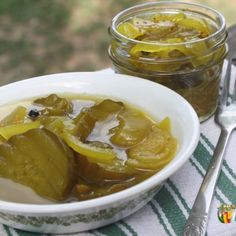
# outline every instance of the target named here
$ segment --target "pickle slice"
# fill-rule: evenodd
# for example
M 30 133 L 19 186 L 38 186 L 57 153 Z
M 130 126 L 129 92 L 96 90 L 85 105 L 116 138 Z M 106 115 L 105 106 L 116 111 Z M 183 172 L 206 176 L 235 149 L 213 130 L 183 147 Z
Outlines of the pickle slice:
M 129 158 L 126 163 L 127 165 L 141 169 L 158 170 L 164 167 L 173 157 L 176 151 L 177 145 L 176 139 L 171 136 L 169 132 L 158 127 L 154 126 L 149 134 L 143 141 L 143 142 L 128 150 L 128 154 Z
M 119 183 L 114 183 L 110 184 L 110 183 L 100 186 L 96 184 L 87 184 L 82 180 L 80 180 L 75 189 L 77 198 L 80 200 L 84 200 L 91 199 L 99 197 L 118 192 L 119 191 L 126 189 L 140 182 L 154 174 L 155 173 L 150 171 L 148 172 L 143 172 L 131 179 L 126 180 Z
M 3 138 L 8 139 L 13 136 L 15 135 L 24 133 L 32 129 L 39 128 L 41 124 L 40 123 L 39 121 L 35 121 L 33 122 L 18 124 L 11 125 L 0 127 L 0 134 Z
M 184 45 L 170 45 L 154 44 L 150 44 L 154 42 L 146 39 L 142 41 L 144 42 L 142 43 L 137 44 L 130 50 L 130 54 L 135 56 L 137 54 L 141 52 L 144 52 L 153 53 L 161 58 L 162 57 L 166 58 L 171 57 L 171 54 L 169 54 L 173 51 L 179 51 L 183 54 L 181 55 L 185 55 L 188 53 Z M 183 39 L 182 39 L 178 37 L 173 37 L 175 38 L 169 38 L 161 39 L 160 42 L 171 44 L 176 44 L 184 42 Z
M 151 127 L 151 121 L 142 114 L 141 114 L 137 112 L 133 112 L 129 110 L 125 110 L 118 115 L 119 125 L 116 127 L 110 130 L 110 132 L 112 135 L 110 139 L 111 142 L 119 147 L 124 148 L 128 148 L 137 144 L 138 143 L 142 141 L 145 136 L 149 131 Z
M 97 121 L 99 120 L 100 121 L 104 120 L 109 116 L 114 115 L 118 113 L 122 110 L 124 109 L 124 105 L 122 102 L 118 102 L 108 99 L 106 99 L 104 100 L 98 104 L 97 104 L 90 108 L 90 111 L 93 116 L 94 116 Z
M 178 22 L 186 18 L 185 14 L 181 12 L 180 13 L 174 14 L 162 14 L 160 13 L 156 14 L 150 18 L 155 22 L 164 21 Z
M 3 126 L 16 124 L 21 123 L 23 123 L 25 119 L 27 113 L 27 109 L 26 108 L 22 106 L 19 106 L 14 110 L 2 120 L 0 122 L 0 127 Z
M 209 29 L 208 28 L 207 24 L 204 24 L 200 19 L 186 18 L 181 20 L 177 23 L 181 26 L 183 26 L 190 29 L 194 29 L 200 32 L 202 38 L 207 37 L 210 33 Z
M 193 56 L 191 59 L 191 63 L 192 63 L 194 67 L 198 67 L 199 66 L 204 65 L 210 62 L 213 57 L 212 53 L 205 55 L 204 55 L 208 48 L 205 42 L 197 42 L 199 43 L 191 44 L 190 44 L 188 48 L 189 54 Z
M 171 132 L 171 123 L 169 117 L 167 117 L 165 118 L 158 123 L 157 126 L 159 128 L 168 132 Z
M 95 117 L 94 117 L 89 108 L 85 108 L 75 119 L 76 127 L 75 135 L 79 137 L 81 141 L 83 141 L 84 142 L 92 131 L 95 125 L 96 121 Z
M 203 42 L 197 42 L 199 43 L 186 44 L 186 46 L 182 45 L 171 45 L 167 46 L 161 45 L 157 45 L 141 43 L 137 44 L 130 50 L 130 54 L 134 56 L 142 56 L 142 53 L 151 53 L 150 57 L 161 58 L 161 59 L 166 58 L 166 59 L 171 58 L 178 58 L 188 56 L 190 56 L 190 60 L 193 66 L 194 67 L 195 67 L 206 64 L 207 63 L 211 60 L 212 56 L 212 54 L 207 54 L 209 55 L 204 56 L 205 53 L 208 49 L 205 43 Z M 161 65 L 162 64 L 152 65 L 146 65 L 146 68 L 151 69 L 169 70 L 172 68 L 177 69 L 182 65 L 177 63 L 173 65 L 169 63 L 164 63 Z M 165 40 L 165 42 L 172 43 L 176 43 L 183 42 L 182 40 L 177 38 L 178 39 L 169 39 Z
M 167 46 L 161 45 L 150 44 L 143 42 L 145 43 L 139 43 L 134 46 L 130 51 L 130 54 L 134 56 L 140 55 L 140 52 L 143 52 L 154 53 L 155 57 L 164 58 L 171 58 L 171 52 L 175 51 L 179 51 L 180 52 L 184 55 L 188 55 L 189 53 L 185 46 L 181 45 L 171 45 Z
M 92 162 L 105 163 L 107 164 L 112 163 L 113 159 L 117 158 L 115 153 L 112 149 L 107 147 L 103 147 L 103 148 L 97 145 L 94 145 L 90 143 L 85 143 L 81 142 L 79 138 L 70 134 L 71 133 L 64 132 L 63 136 L 64 140 L 67 144 L 69 146 L 76 152 L 82 155 L 87 157 L 88 160 Z
M 68 113 L 72 113 L 73 109 L 73 107 L 72 103 L 67 100 L 68 99 L 62 98 L 60 97 L 55 94 L 52 94 L 48 96 L 48 97 L 36 99 L 34 102 L 34 104 L 43 106 L 42 107 L 42 111 L 41 109 L 40 114 L 45 115 L 56 116 L 65 115 Z
M 155 24 L 153 21 L 147 19 L 143 19 L 138 17 L 134 17 L 132 20 L 132 24 L 138 28 L 149 28 L 156 25 Z
M 66 116 L 40 116 L 37 120 L 41 123 L 43 127 L 58 135 L 59 137 L 63 138 L 63 131 L 68 132 L 72 134 L 75 132 L 76 127 L 73 120 Z
M 0 176 L 7 178 L 30 187 L 41 196 L 52 200 L 59 201 L 65 200 L 70 192 L 75 182 L 75 162 L 73 152 L 63 143 L 61 139 L 48 130 L 42 129 L 34 129 L 22 134 L 13 136 L 6 142 L 0 145 L 0 156 L 1 160 L 0 165 Z
M 127 37 L 132 39 L 136 39 L 138 37 L 143 35 L 143 32 L 137 27 L 131 23 L 129 22 L 125 22 L 121 24 L 117 27 L 117 31 L 121 34 Z
M 95 163 L 89 162 L 87 158 L 86 157 L 77 155 L 78 169 L 78 173 L 80 177 L 88 183 L 93 184 L 112 183 L 116 183 L 118 182 L 127 180 L 134 177 L 137 173 L 137 171 L 135 171 L 131 168 L 130 168 L 125 165 L 119 164 L 118 162 L 111 164 L 115 167 L 110 170 L 108 166 L 103 164 L 103 165 Z
M 75 135 L 79 137 L 82 142 L 83 140 L 83 143 L 92 131 L 97 121 L 102 121 L 106 119 L 110 116 L 114 116 L 124 109 L 124 104 L 121 102 L 116 102 L 109 99 L 106 99 L 101 102 L 89 108 L 84 109 L 75 119 L 74 121 L 76 125 L 76 133 Z

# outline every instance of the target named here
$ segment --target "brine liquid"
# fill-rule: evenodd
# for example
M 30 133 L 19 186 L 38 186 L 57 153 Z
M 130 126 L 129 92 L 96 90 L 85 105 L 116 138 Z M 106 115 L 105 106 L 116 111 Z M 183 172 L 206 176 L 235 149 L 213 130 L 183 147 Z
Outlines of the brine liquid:
M 0 107 L 0 135 L 4 139 L 0 139 L 0 199 L 5 200 L 19 202 L 41 204 L 60 202 L 80 201 L 99 197 L 117 192 L 135 185 L 153 175 L 171 161 L 177 148 L 177 142 L 170 132 L 170 122 L 168 118 L 160 122 L 155 121 L 148 115 L 142 111 L 125 103 L 97 97 L 87 98 L 70 96 L 60 97 L 54 94 L 47 97 L 28 101 L 22 101 L 14 104 L 10 104 Z M 22 125 L 32 124 L 39 121 L 41 126 L 22 132 Z M 17 113 L 19 107 L 23 107 L 27 110 L 21 120 L 14 121 L 14 117 L 22 116 L 22 110 Z M 32 110 L 37 111 L 32 119 L 29 114 Z M 31 175 L 38 169 L 37 177 Z M 67 165 L 69 169 L 64 169 L 63 163 Z M 67 196 L 63 193 L 69 189 Z M 69 111 L 64 113 L 64 108 Z M 44 142 L 41 137 L 46 137 Z M 48 162 L 48 166 L 42 166 Z M 59 182 L 56 178 L 62 178 Z M 75 159 L 65 159 L 70 157 Z M 47 169 L 47 173 L 42 174 Z M 35 185 L 35 181 L 40 185 Z M 11 129 L 12 125 L 16 128 Z M 27 176 L 31 176 L 30 180 Z

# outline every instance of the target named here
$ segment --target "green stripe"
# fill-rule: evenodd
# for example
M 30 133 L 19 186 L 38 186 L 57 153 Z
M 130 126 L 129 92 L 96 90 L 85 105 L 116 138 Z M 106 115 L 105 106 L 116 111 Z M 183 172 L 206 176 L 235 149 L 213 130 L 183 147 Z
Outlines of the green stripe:
M 126 233 L 119 228 L 116 224 L 113 224 L 97 229 L 98 232 L 108 236 L 126 236 Z
M 166 188 L 165 189 L 164 191 L 166 191 L 165 193 L 161 193 L 161 197 L 164 198 L 165 198 L 165 195 L 168 196 L 169 200 L 171 197 L 173 203 L 175 204 L 175 209 L 177 209 L 176 213 L 178 210 L 178 215 L 181 215 L 183 220 L 181 223 L 182 224 L 177 223 L 178 225 L 178 226 L 177 232 L 174 230 L 178 235 L 178 232 L 182 233 L 184 225 L 182 222 L 185 222 L 186 220 L 186 219 L 181 210 L 177 204 L 172 196 Z M 182 197 L 180 193 L 176 187 L 169 178 L 167 181 L 167 183 L 174 192 L 179 199 L 182 203 L 185 208 L 189 213 L 190 209 L 187 204 L 183 197 Z M 163 222 L 160 217 L 162 217 L 159 215 L 158 216 L 162 222 L 161 222 L 165 227 L 165 231 L 167 232 L 168 230 L 168 235 L 170 233 Z M 171 225 L 173 229 L 177 227 L 173 226 L 172 223 L 177 221 L 173 219 L 172 222 L 169 222 Z M 174 215 L 174 218 L 177 218 L 175 213 L 170 213 Z M 170 212 L 172 212 L 173 208 L 171 206 Z M 153 210 L 155 210 L 155 208 L 156 207 L 152 206 Z M 166 214 L 166 216 L 169 221 L 169 218 Z M 169 206 L 169 202 L 167 202 L 168 207 Z M 159 212 L 155 211 L 156 214 L 158 214 L 158 213 Z M 161 188 L 160 192 L 163 191 Z M 163 212 L 165 213 L 164 209 Z M 159 194 L 158 192 L 157 196 Z
M 236 187 L 231 181 L 225 174 L 222 170 L 220 173 L 220 174 L 217 185 L 223 194 L 234 204 L 236 203 Z M 197 147 L 197 148 L 193 154 L 195 158 L 204 169 L 206 171 L 210 163 L 212 157 L 208 151 L 201 142 L 200 142 Z
M 232 203 L 236 205 L 236 189 L 234 184 L 230 181 L 229 180 L 227 176 L 221 171 L 218 181 L 218 182 L 217 186 L 220 187 L 220 188 L 222 192 Z
M 207 138 L 202 132 L 200 136 L 202 137 L 202 138 L 213 151 L 215 148 L 214 146 Z
M 232 177 L 236 180 L 236 176 L 232 169 L 230 168 L 225 159 L 223 162 L 223 164 L 224 166 Z
M 164 229 L 167 234 L 167 235 L 171 236 L 171 234 L 168 229 L 161 216 L 159 212 L 158 211 L 158 210 L 154 204 L 151 202 L 153 201 L 149 202 L 149 204 L 153 211 L 156 215 L 158 219 L 159 220 L 161 225 L 162 225 Z
M 166 188 L 164 185 L 159 192 L 154 198 L 160 205 L 160 206 L 162 209 L 173 229 L 177 235 L 181 235 L 183 231 L 184 225 L 186 221 L 186 219 L 181 210 L 177 204 L 173 197 L 170 193 Z
M 211 159 L 211 157 L 204 147 L 200 141 L 193 155 L 198 162 L 204 169 L 205 171 L 208 167 Z
M 193 166 L 194 166 L 197 171 L 201 176 L 203 179 L 204 175 L 195 163 L 190 159 L 191 160 L 189 160 L 192 165 Z
M 16 233 L 20 236 L 38 236 L 43 234 L 37 233 L 24 231 L 22 230 L 14 229 Z
M 137 236 L 138 235 L 130 225 L 124 221 L 123 221 L 118 222 L 127 229 L 133 236 Z
M 224 159 L 223 164 L 224 166 L 228 171 L 233 178 L 236 179 L 236 176 L 232 169 L 231 169 L 227 163 L 226 159 L 225 161 Z M 204 134 L 201 134 L 201 136 L 202 138 L 211 149 L 213 152 L 215 148 L 214 146 L 208 139 L 205 135 L 204 137 Z
M 8 226 L 4 225 L 3 226 L 3 227 L 8 236 L 12 236 L 11 232 L 10 231 Z
M 181 195 L 177 188 L 172 182 L 169 178 L 167 181 L 167 182 L 172 189 L 180 200 L 183 205 L 187 211 L 188 213 L 190 210 L 190 209 L 187 204 L 185 200 Z
M 204 175 L 195 163 L 190 159 L 190 164 L 191 162 L 192 166 L 194 166 L 197 171 L 202 177 L 203 179 Z M 222 203 L 224 203 L 223 199 L 219 196 L 219 195 L 215 190 L 215 195 L 218 200 Z

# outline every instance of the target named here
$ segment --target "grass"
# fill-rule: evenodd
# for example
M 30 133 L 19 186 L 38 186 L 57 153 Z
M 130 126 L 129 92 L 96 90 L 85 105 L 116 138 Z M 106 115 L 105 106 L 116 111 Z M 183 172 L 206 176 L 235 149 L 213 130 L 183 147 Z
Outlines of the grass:
M 86 1 L 88 0 L 42 0 L 38 1 L 32 0 L 8 0 L 6 1 L 0 1 L 0 85 L 30 77 L 51 73 L 73 71 L 97 70 L 111 66 L 110 60 L 107 55 L 107 50 L 109 43 L 109 37 L 107 30 L 113 16 L 120 11 L 135 4 L 147 2 L 148 1 L 111 0 L 107 1 L 101 0 Z M 203 3 L 213 7 L 224 13 L 229 25 L 236 21 L 236 17 L 233 11 L 236 7 L 236 0 L 228 0 L 226 5 L 224 0 L 201 0 L 196 2 Z

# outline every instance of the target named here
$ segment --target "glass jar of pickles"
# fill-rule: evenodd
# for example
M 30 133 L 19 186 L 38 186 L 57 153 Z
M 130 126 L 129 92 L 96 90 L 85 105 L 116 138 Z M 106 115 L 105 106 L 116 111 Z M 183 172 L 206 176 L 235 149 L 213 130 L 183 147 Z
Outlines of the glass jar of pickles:
M 220 80 L 222 72 L 223 62 L 227 54 L 228 50 L 226 43 L 227 34 L 226 30 L 224 17 L 218 12 L 212 9 L 202 5 L 179 2 L 174 2 L 166 1 L 164 2 L 148 3 L 135 6 L 121 12 L 114 17 L 109 31 L 111 38 L 111 43 L 108 51 L 114 67 L 115 72 L 133 75 L 157 82 L 174 90 L 187 99 L 196 111 L 201 121 L 205 120 L 213 114 L 217 105 L 218 92 Z

